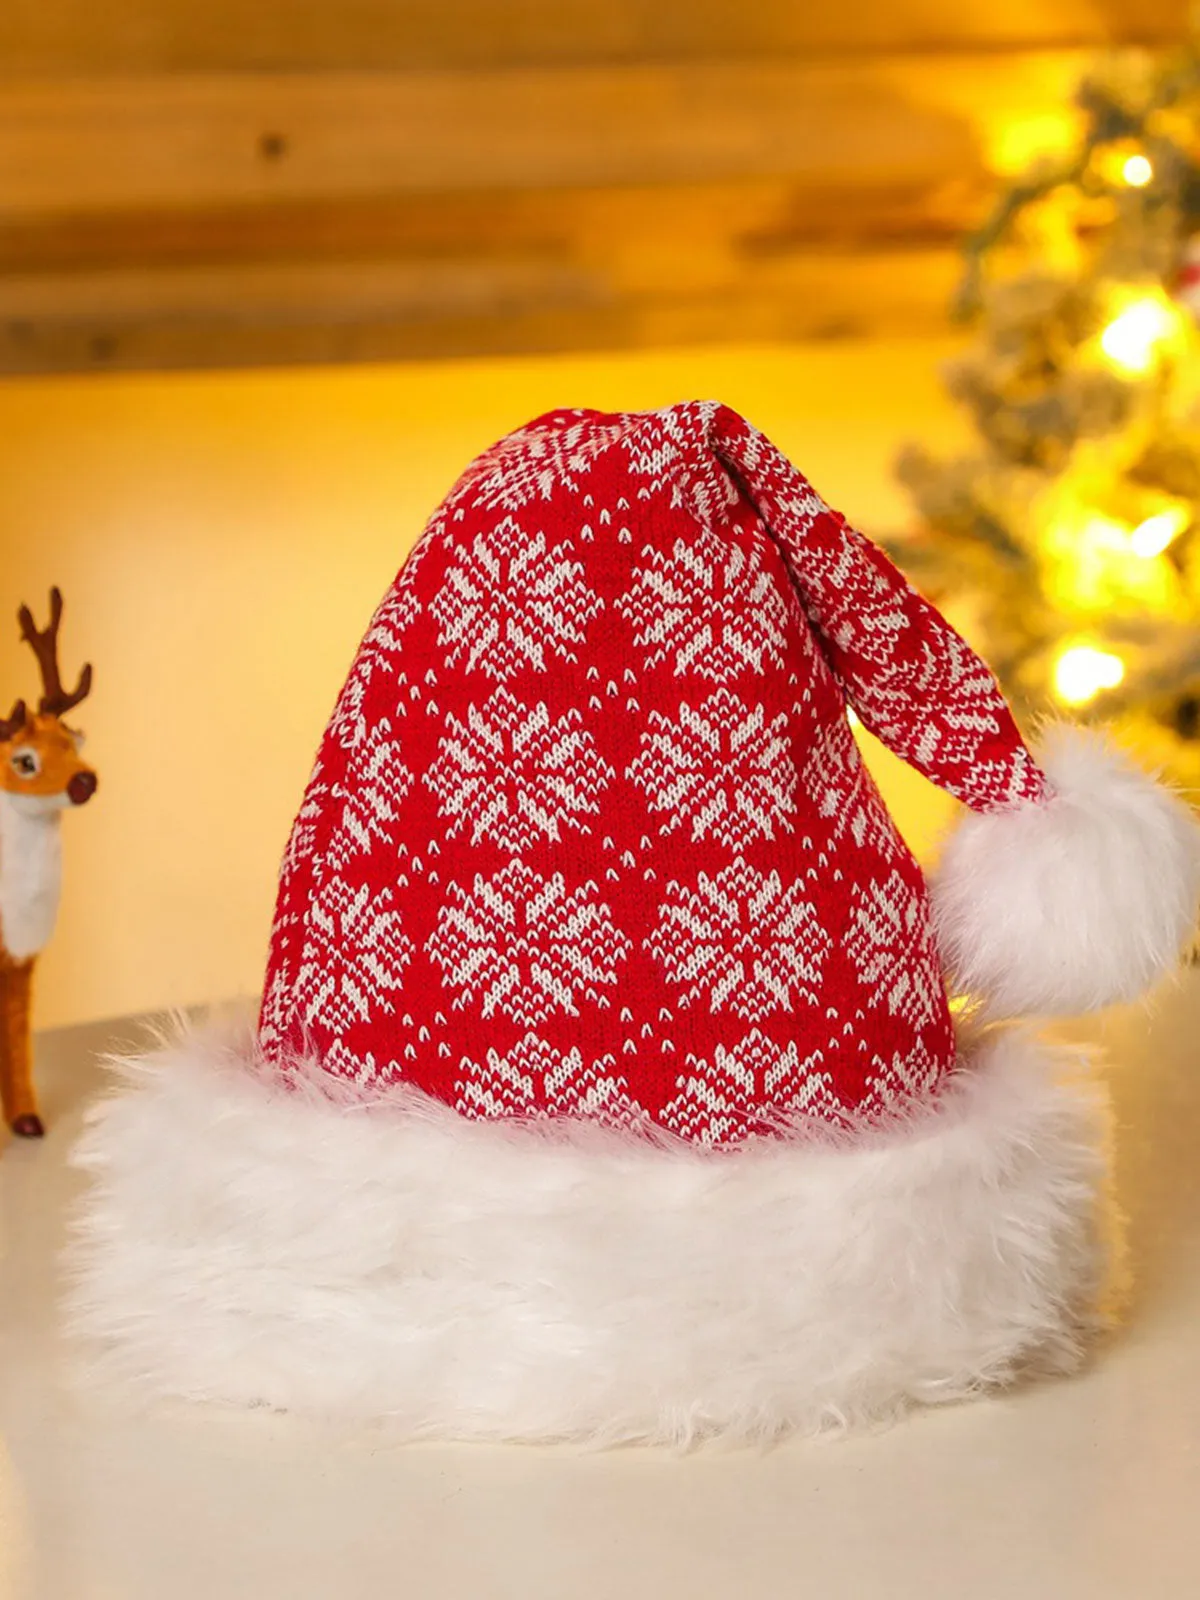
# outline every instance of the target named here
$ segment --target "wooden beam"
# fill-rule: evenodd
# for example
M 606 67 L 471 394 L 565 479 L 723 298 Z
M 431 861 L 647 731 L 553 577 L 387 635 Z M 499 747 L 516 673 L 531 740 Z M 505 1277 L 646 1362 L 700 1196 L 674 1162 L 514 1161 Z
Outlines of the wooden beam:
M 445 358 L 495 354 L 853 337 L 889 330 L 914 334 L 944 331 L 944 308 L 960 270 L 956 253 L 946 250 L 864 253 L 807 252 L 735 284 L 618 289 L 577 269 L 515 261 L 502 270 L 378 264 L 181 270 L 166 275 L 132 271 L 75 278 L 67 285 L 44 279 L 10 284 L 11 308 L 0 323 L 0 370 L 11 374 L 122 369 L 192 368 Z
M 1066 129 L 1081 56 L 1056 53 L 815 63 L 761 62 L 457 73 L 232 75 L 11 84 L 0 100 L 0 371 L 409 355 L 728 337 L 732 331 L 778 337 L 927 324 L 940 317 L 953 281 L 953 240 L 987 205 L 997 162 L 1015 123 Z
M 979 175 L 1014 116 L 1066 106 L 1085 60 L 1067 52 L 1020 57 L 882 58 L 872 62 L 812 64 L 748 63 L 433 74 L 340 73 L 111 79 L 10 84 L 0 98 L 0 219 L 39 213 L 292 199 L 315 196 L 691 182 L 779 175 L 820 187 L 935 183 Z
M 578 0 L 255 0 L 89 0 L 6 0 L 0 11 L 0 70 L 10 75 L 355 69 L 388 70 L 656 62 L 762 57 L 860 56 L 864 51 L 1002 50 L 1168 43 L 1187 38 L 1189 0 L 1109 0 L 1081 6 L 1073 0 L 1011 0 L 1005 5 L 970 6 L 955 0 L 860 0 L 852 6 L 813 5 L 792 0 L 605 0 L 601 5 Z
M 665 270 L 664 251 L 672 252 L 671 272 L 689 275 L 689 260 L 722 252 L 748 258 L 776 256 L 812 246 L 861 247 L 901 243 L 952 243 L 985 187 L 908 185 L 819 188 L 782 178 L 676 185 L 457 191 L 203 206 L 34 214 L 0 222 L 0 298 L 11 275 L 282 261 L 503 259 L 515 254 L 559 261 L 647 263 L 654 272 Z

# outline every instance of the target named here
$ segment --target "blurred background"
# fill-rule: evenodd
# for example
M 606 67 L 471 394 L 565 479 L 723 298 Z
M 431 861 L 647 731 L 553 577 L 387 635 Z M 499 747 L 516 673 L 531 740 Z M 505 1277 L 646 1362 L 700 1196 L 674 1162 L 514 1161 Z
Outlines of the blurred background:
M 102 792 L 66 829 L 67 880 L 59 935 L 39 965 L 42 1027 L 254 992 L 260 980 L 277 862 L 320 733 L 369 614 L 434 506 L 473 453 L 551 405 L 640 410 L 686 398 L 721 398 L 746 413 L 864 530 L 882 541 L 994 663 L 1023 714 L 1103 715 L 1186 785 L 1200 783 L 1200 443 L 1196 311 L 1200 292 L 1200 65 L 1183 0 L 1033 0 L 965 6 L 945 0 L 868 0 L 843 8 L 775 0 L 322 0 L 7 0 L 0 12 L 0 701 L 34 692 L 34 662 L 16 636 L 16 605 L 64 588 L 63 670 L 94 660 L 97 687 L 80 712 Z M 929 850 L 951 802 L 873 751 L 887 793 L 918 852 Z

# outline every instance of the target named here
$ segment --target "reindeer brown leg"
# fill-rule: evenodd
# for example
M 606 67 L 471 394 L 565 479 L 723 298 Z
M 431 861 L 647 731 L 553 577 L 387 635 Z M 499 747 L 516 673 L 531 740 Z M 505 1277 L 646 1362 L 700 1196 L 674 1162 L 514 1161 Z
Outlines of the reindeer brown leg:
M 15 1134 L 24 1137 L 40 1137 L 45 1131 L 38 1113 L 32 1077 L 31 1011 L 33 960 L 18 964 L 5 962 L 0 970 L 0 1091 L 5 1119 Z

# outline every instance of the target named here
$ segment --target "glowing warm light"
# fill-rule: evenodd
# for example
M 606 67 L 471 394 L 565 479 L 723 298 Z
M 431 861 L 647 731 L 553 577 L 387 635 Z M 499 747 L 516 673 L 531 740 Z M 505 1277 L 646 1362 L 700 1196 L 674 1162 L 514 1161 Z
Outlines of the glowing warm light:
M 1161 510 L 1137 525 L 1062 500 L 1051 509 L 1038 543 L 1047 559 L 1046 588 L 1063 608 L 1077 615 L 1106 614 L 1133 604 L 1159 612 L 1170 609 L 1177 601 L 1178 577 L 1168 563 L 1154 559 L 1192 520 L 1186 505 L 1159 501 Z
M 1190 513 L 1182 507 L 1174 507 L 1147 518 L 1132 531 L 1129 541 L 1130 547 L 1136 555 L 1148 559 L 1158 556 L 1184 531 L 1190 520 Z
M 1087 517 L 1081 530 L 1080 541 L 1082 545 L 1099 550 L 1121 551 L 1125 549 L 1128 538 L 1126 526 L 1113 519 L 1099 514 Z
M 1122 177 L 1125 183 L 1134 187 L 1142 187 L 1148 184 L 1153 176 L 1153 165 L 1144 155 L 1136 154 L 1126 158 L 1122 168 Z
M 1054 684 L 1057 697 L 1067 705 L 1081 705 L 1091 700 L 1102 690 L 1116 687 L 1125 676 L 1125 665 L 1119 656 L 1085 645 L 1078 645 L 1067 649 L 1057 660 L 1054 670 Z
M 988 168 L 996 172 L 1017 177 L 1037 161 L 1066 158 L 1075 149 L 1081 130 L 1078 110 L 1070 105 L 1020 117 L 988 130 Z
M 1110 361 L 1129 372 L 1140 373 L 1147 371 L 1153 363 L 1157 348 L 1175 329 L 1176 319 L 1168 305 L 1158 298 L 1146 297 L 1130 303 L 1104 330 L 1100 339 L 1101 348 Z

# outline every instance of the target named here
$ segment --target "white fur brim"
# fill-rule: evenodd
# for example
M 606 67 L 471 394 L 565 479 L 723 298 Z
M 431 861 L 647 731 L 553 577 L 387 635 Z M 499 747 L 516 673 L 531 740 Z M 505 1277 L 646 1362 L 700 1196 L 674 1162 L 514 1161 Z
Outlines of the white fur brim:
M 957 988 L 983 1002 L 991 1016 L 1006 1017 L 1077 1015 L 1138 997 L 1174 968 L 1194 931 L 1200 898 L 1200 827 L 1194 814 L 1175 794 L 1137 769 L 1103 734 L 1064 725 L 1050 729 L 1037 756 L 1054 789 L 1048 801 L 965 818 L 950 837 L 930 887 L 942 958 Z
M 311 1079 L 286 1090 L 256 1061 L 250 1034 L 209 1025 L 123 1067 L 121 1090 L 94 1110 L 76 1158 L 91 1176 L 70 1249 L 69 1318 L 91 1354 L 91 1369 L 152 1395 L 262 1405 L 345 1420 L 386 1418 L 406 1438 L 687 1442 L 712 1435 L 742 1441 L 889 1420 L 914 1403 L 958 1400 L 1031 1369 L 1068 1370 L 1077 1360 L 1105 1278 L 1103 1100 L 1068 1064 L 1022 1033 L 986 1035 L 933 1110 L 854 1140 L 786 1137 L 716 1153 L 585 1125 L 473 1123 L 409 1090 L 370 1105 L 330 1100 Z

